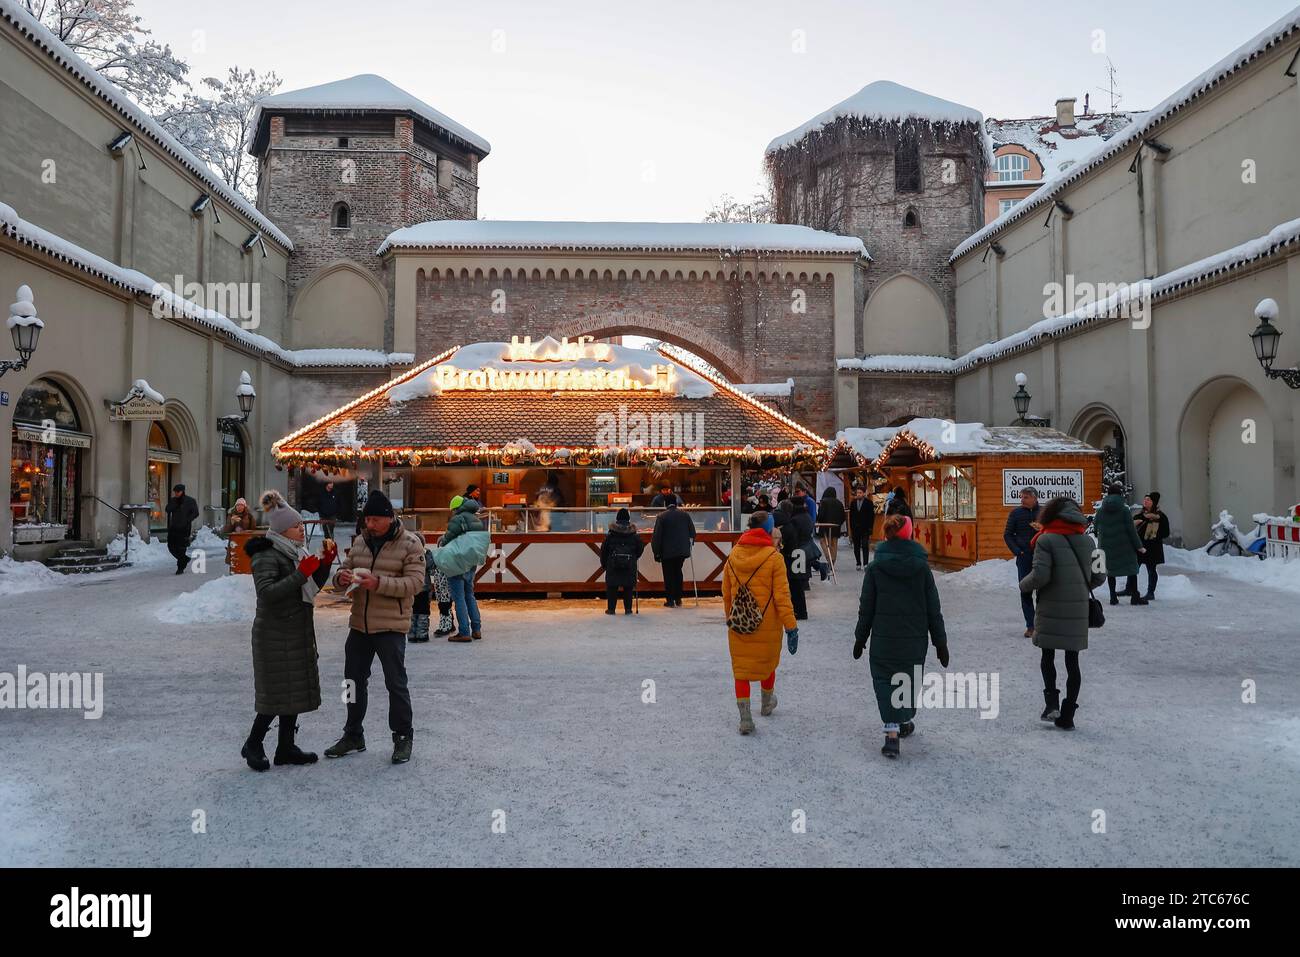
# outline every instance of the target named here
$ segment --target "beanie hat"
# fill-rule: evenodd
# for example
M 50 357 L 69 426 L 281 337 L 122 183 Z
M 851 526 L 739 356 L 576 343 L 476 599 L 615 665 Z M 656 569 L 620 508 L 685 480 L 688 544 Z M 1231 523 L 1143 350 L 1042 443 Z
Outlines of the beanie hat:
M 1148 493 L 1148 497 L 1151 499 L 1154 506 L 1158 506 L 1161 498 L 1161 493 L 1154 491 Z
M 394 512 L 390 501 L 384 493 L 374 489 L 370 493 L 363 511 L 363 517 L 394 517 Z
M 449 504 L 451 509 L 454 510 L 458 509 L 465 500 L 464 496 L 456 495 L 451 499 Z
M 481 503 L 476 499 L 470 498 L 464 498 L 458 510 L 473 514 L 480 510 L 482 507 Z
M 616 514 L 616 521 L 620 523 L 626 523 L 630 521 L 630 513 L 627 508 L 620 508 Z
M 897 537 L 906 540 L 914 540 L 914 529 L 912 521 L 910 517 L 903 515 L 904 523 Z
M 268 524 L 271 531 L 281 535 L 302 522 L 301 514 L 285 503 L 269 511 L 266 515 Z

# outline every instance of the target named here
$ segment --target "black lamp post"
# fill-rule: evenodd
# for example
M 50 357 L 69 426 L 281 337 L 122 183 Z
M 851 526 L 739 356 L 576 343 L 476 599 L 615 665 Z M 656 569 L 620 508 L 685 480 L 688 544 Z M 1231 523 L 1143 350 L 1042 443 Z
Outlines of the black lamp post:
M 1023 373 L 1016 373 L 1015 380 L 1019 390 L 1013 395 L 1013 402 L 1019 418 L 1019 424 L 1023 425 L 1027 424 L 1026 419 L 1032 397 L 1026 390 L 1027 376 Z
M 15 348 L 19 356 L 18 360 L 0 360 L 0 376 L 11 370 L 16 371 L 26 368 L 32 355 L 36 350 L 43 321 L 37 316 L 32 291 L 28 285 L 21 285 L 17 291 L 16 301 L 9 307 L 9 317 L 7 322 Z
M 240 384 L 236 391 L 236 396 L 241 412 L 237 415 L 228 415 L 220 417 L 217 421 L 219 431 L 226 433 L 234 433 L 237 426 L 248 422 L 256 397 L 255 391 L 251 383 L 251 375 L 246 371 L 242 371 L 240 378 Z
M 1273 369 L 1272 365 L 1276 358 L 1281 332 L 1269 322 L 1278 316 L 1278 306 L 1275 300 L 1267 297 L 1256 306 L 1255 315 L 1261 322 L 1250 335 L 1256 356 L 1267 377 L 1274 379 L 1281 379 L 1290 389 L 1300 389 L 1300 368 L 1280 369 Z

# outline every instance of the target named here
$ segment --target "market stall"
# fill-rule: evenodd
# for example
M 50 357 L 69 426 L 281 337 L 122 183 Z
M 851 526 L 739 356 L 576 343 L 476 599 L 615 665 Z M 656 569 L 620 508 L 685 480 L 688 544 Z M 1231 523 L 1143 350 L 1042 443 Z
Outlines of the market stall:
M 1038 489 L 1042 503 L 1058 495 L 1072 495 L 1088 514 L 1102 495 L 1102 451 L 1053 429 L 1033 427 L 985 427 L 979 423 L 958 423 L 934 419 L 916 419 L 900 427 L 884 429 L 850 429 L 840 433 L 832 455 L 853 454 L 861 466 L 869 465 L 881 490 L 873 540 L 882 537 L 884 492 L 901 486 L 912 511 L 918 541 L 928 550 L 935 564 L 961 567 L 985 560 L 1010 558 L 1002 536 L 1008 515 L 1019 503 L 1020 490 L 1029 485 Z
M 740 495 L 726 496 L 745 471 L 822 463 L 828 442 L 712 374 L 663 353 L 580 340 L 547 339 L 488 342 L 450 349 L 275 443 L 272 451 L 283 467 L 360 480 L 387 493 L 405 523 L 434 543 L 448 522 L 450 499 L 476 485 L 493 534 L 494 554 L 476 578 L 481 592 L 584 593 L 604 590 L 598 549 L 619 507 L 627 507 L 646 542 L 662 505 L 657 499 L 666 484 L 691 515 L 698 533 L 687 571 L 701 590 L 719 591 L 723 563 L 740 531 Z M 639 569 L 643 592 L 661 589 L 661 571 L 647 550 Z

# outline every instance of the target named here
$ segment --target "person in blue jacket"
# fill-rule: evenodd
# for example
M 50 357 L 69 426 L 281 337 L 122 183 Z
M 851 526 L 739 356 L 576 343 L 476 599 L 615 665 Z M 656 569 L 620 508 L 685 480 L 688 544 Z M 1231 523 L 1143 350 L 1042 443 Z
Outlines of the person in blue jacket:
M 1018 583 L 1031 572 L 1033 561 L 1033 540 L 1039 529 L 1036 519 L 1039 511 L 1038 494 L 1034 487 L 1028 486 L 1022 489 L 1020 497 L 1021 505 L 1013 510 L 1008 517 L 1004 531 L 1004 541 L 1015 558 L 1017 571 L 1017 589 L 1020 593 L 1021 606 L 1026 626 L 1024 637 L 1033 637 L 1035 616 L 1032 592 L 1020 591 Z

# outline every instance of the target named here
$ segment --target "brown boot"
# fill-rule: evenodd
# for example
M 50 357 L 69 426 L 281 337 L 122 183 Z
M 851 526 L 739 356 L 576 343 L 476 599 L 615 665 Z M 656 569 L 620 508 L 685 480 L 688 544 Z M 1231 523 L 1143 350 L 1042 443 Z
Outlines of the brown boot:
M 473 630 L 471 637 L 471 640 L 481 640 L 482 636 L 481 631 L 477 630 Z
M 752 716 L 750 699 L 737 700 L 737 702 L 740 718 L 738 731 L 742 735 L 748 735 L 754 732 L 755 727 Z
M 760 716 L 770 716 L 774 711 L 777 705 L 777 699 L 773 688 L 773 691 L 761 690 L 761 699 Z
M 448 642 L 467 643 L 472 641 L 472 636 L 464 636 L 454 633 L 447 637 Z

